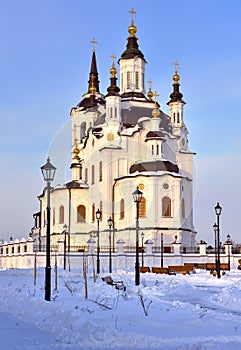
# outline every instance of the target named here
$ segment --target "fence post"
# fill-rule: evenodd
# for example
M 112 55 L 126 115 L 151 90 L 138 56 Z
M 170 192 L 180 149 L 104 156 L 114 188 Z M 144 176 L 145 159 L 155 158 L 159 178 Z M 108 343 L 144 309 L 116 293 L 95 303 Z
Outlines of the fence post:
M 202 255 L 206 255 L 206 246 L 207 244 L 204 240 L 200 240 L 198 243 L 199 249 L 199 253 L 202 257 Z

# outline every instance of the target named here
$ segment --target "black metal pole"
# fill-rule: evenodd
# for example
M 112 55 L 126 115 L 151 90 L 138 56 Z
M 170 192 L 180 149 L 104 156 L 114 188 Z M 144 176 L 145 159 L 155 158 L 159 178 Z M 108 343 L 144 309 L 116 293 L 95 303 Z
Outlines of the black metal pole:
M 45 278 L 45 299 L 46 301 L 50 301 L 51 299 L 51 274 L 50 255 L 50 182 L 48 182 L 47 185 L 47 209 L 46 207 L 47 215 L 47 222 L 46 241 L 46 259 Z
M 220 278 L 221 277 L 220 272 L 220 230 L 219 215 L 217 215 L 217 278 Z
M 214 231 L 215 233 L 215 259 L 216 273 L 218 268 L 217 257 L 217 229 L 216 227 Z
M 100 272 L 100 252 L 99 237 L 99 219 L 97 219 L 97 274 L 101 273 Z
M 64 270 L 66 270 L 66 232 L 65 230 L 64 243 Z
M 161 233 L 161 267 L 163 267 L 163 233 Z
M 136 255 L 135 272 L 135 285 L 139 285 L 140 283 L 140 276 L 139 259 L 139 203 L 137 200 L 136 205 Z
M 230 253 L 231 244 L 229 244 L 228 247 L 228 269 L 230 272 L 230 257 L 231 251 Z
M 111 229 L 111 225 L 109 225 L 109 273 L 112 273 L 112 255 L 111 251 L 112 253 L 111 238 L 111 233 L 112 235 Z
M 142 268 L 144 265 L 144 238 L 142 234 Z

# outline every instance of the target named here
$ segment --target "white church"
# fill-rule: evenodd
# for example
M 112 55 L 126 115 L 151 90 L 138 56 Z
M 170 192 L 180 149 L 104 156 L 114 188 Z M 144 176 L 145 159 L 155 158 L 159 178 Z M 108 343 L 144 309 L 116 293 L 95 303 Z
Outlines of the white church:
M 99 227 L 100 246 L 108 246 L 109 239 L 108 218 L 113 220 L 113 245 L 123 239 L 128 246 L 134 246 L 136 238 L 136 203 L 134 203 L 132 194 L 137 188 L 143 193 L 139 208 L 139 226 L 142 237 L 153 242 L 153 247 L 159 247 L 163 238 L 165 252 L 169 251 L 173 242 L 179 242 L 184 251 L 188 251 L 196 247 L 196 233 L 193 222 L 193 158 L 195 154 L 190 150 L 188 142 L 188 130 L 185 124 L 183 95 L 180 91 L 180 80 L 177 63 L 174 73 L 172 87 L 170 82 L 169 116 L 162 111 L 157 101 L 157 93 L 153 92 L 151 87 L 146 91 L 145 57 L 141 50 L 136 36 L 137 28 L 134 22 L 134 11 L 132 10 L 132 20 L 129 27 L 126 48 L 119 58 L 119 80 L 113 54 L 110 72 L 110 84 L 106 92 L 100 92 L 95 48 L 93 48 L 87 91 L 77 105 L 71 109 L 70 115 L 72 123 L 72 162 L 71 166 L 72 180 L 60 186 L 51 187 L 50 197 L 51 217 L 51 244 L 55 244 L 63 233 L 65 224 L 71 245 L 86 245 L 90 238 L 95 239 L 97 230 L 96 211 L 100 212 Z M 32 238 L 44 244 L 46 235 L 47 187 L 38 198 L 40 202 L 40 211 L 34 215 L 35 224 L 32 230 Z M 50 162 L 54 164 L 54 158 Z

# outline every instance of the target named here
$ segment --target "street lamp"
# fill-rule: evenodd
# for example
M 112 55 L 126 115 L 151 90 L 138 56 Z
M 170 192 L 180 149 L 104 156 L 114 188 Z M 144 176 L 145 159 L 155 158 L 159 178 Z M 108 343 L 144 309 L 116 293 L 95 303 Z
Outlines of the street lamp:
M 54 180 L 56 169 L 50 162 L 50 158 L 48 156 L 47 161 L 47 163 L 41 167 L 41 170 L 43 177 L 47 184 L 47 208 L 46 206 L 47 220 L 46 241 L 46 259 L 45 278 L 45 300 L 50 302 L 51 298 L 51 275 L 50 254 L 50 194 L 51 182 Z
M 64 239 L 64 270 L 66 270 L 66 240 L 67 230 L 67 226 L 65 223 L 63 227 Z
M 144 265 L 144 234 L 142 231 L 141 235 L 142 241 L 142 268 Z
M 112 273 L 112 254 L 111 237 L 112 232 L 113 220 L 110 216 L 108 220 L 107 219 L 109 230 L 109 273 Z
M 217 256 L 217 225 L 215 222 L 213 226 L 215 237 L 215 266 L 216 272 L 218 271 L 218 267 Z
M 97 274 L 101 273 L 100 272 L 100 253 L 99 236 L 99 224 L 101 216 L 101 212 L 99 209 L 96 211 L 97 227 Z
M 142 194 L 143 194 L 139 189 L 137 185 L 137 190 L 132 193 L 134 202 L 136 203 L 136 254 L 135 273 L 135 285 L 139 285 L 140 283 L 140 278 L 139 259 L 139 203 L 141 202 Z
M 217 218 L 217 278 L 219 278 L 221 277 L 220 272 L 220 227 L 219 218 L 221 214 L 222 210 L 222 208 L 217 201 L 217 205 L 215 207 L 215 211 Z

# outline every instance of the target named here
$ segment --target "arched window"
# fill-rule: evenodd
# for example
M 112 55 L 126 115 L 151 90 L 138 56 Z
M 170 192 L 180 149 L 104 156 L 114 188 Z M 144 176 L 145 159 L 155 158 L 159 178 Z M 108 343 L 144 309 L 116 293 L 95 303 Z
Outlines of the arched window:
M 79 205 L 77 208 L 77 221 L 78 223 L 85 222 L 86 220 L 86 209 L 84 205 Z
M 177 114 L 177 123 L 180 123 L 180 115 L 178 111 Z
M 82 122 L 80 128 L 80 139 L 84 138 L 86 135 L 86 122 Z
M 159 155 L 159 145 L 156 145 L 156 154 Z
M 64 205 L 60 206 L 59 211 L 59 222 L 60 224 L 64 223 L 64 206 L 62 206 Z
M 92 207 L 92 222 L 96 221 L 95 220 L 95 204 L 93 204 Z
M 154 145 L 151 145 L 151 154 L 154 155 Z
M 127 75 L 127 89 L 130 89 L 131 81 L 131 74 L 128 70 Z
M 175 111 L 173 114 L 173 118 L 174 124 L 176 122 L 175 117 Z
M 143 197 L 142 197 L 140 202 L 139 205 L 139 215 L 140 219 L 142 217 L 146 217 L 146 199 Z
M 183 198 L 182 200 L 182 217 L 184 220 L 185 216 L 185 202 Z
M 136 89 L 139 89 L 139 72 L 135 72 L 135 81 Z
M 53 208 L 53 214 L 52 212 L 53 220 L 53 227 L 55 224 L 55 208 Z
M 162 216 L 165 217 L 171 217 L 171 199 L 168 197 L 163 197 L 162 202 Z
M 99 163 L 99 181 L 102 181 L 103 173 L 103 164 L 101 160 Z
M 124 209 L 125 211 L 124 204 L 124 199 L 121 199 L 120 204 L 120 220 L 124 219 Z

